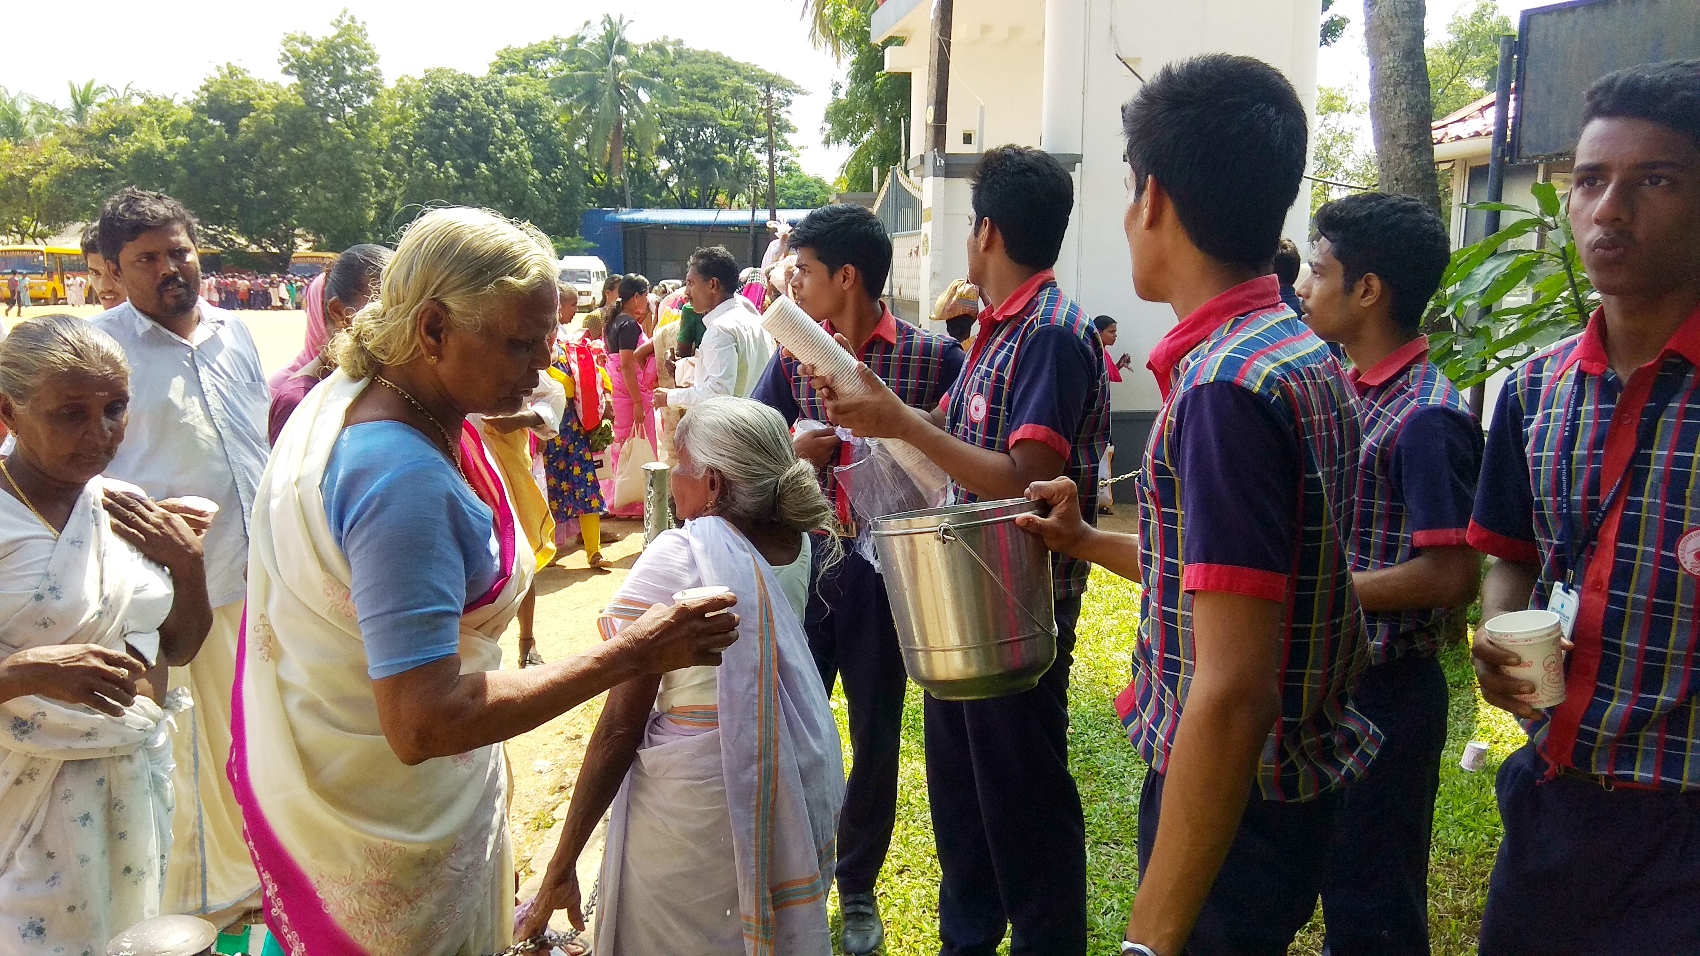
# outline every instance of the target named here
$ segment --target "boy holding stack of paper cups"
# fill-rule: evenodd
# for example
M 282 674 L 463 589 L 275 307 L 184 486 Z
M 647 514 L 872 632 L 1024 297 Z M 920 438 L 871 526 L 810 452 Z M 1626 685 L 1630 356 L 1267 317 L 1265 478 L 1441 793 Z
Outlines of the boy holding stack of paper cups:
M 1696 489 L 1700 423 L 1700 59 L 1629 67 L 1598 80 L 1587 93 L 1567 210 L 1577 252 L 1601 302 L 1581 334 L 1537 352 L 1506 383 L 1490 427 L 1468 543 L 1497 558 L 1483 585 L 1482 618 L 1473 648 L 1483 698 L 1522 718 L 1531 739 L 1498 770 L 1497 793 L 1504 830 L 1481 926 L 1482 955 L 1700 953 L 1700 653 L 1700 493 Z M 1528 673 L 1537 617 L 1544 617 L 1570 638 L 1559 703 Z
M 1428 956 L 1427 885 L 1432 820 L 1447 729 L 1449 691 L 1439 657 L 1449 611 L 1475 600 L 1481 557 L 1464 540 L 1481 463 L 1482 428 L 1453 384 L 1431 363 L 1419 323 L 1450 259 L 1449 235 L 1438 215 L 1418 199 L 1362 192 L 1325 205 L 1316 214 L 1310 275 L 1299 287 L 1306 323 L 1325 341 L 1342 346 L 1354 368 L 1347 374 L 1359 400 L 1363 432 L 1362 469 L 1354 497 L 1356 528 L 1351 557 L 1352 580 L 1364 613 L 1372 660 L 1352 691 L 1352 705 L 1383 733 L 1383 743 L 1368 771 L 1346 789 L 1322 897 L 1331 956 Z
M 949 474 L 951 503 L 1020 498 L 1033 482 L 1071 477 L 1087 513 L 1095 519 L 1097 470 L 1109 437 L 1108 394 L 1102 348 L 1090 319 L 1058 289 L 1053 271 L 1073 207 L 1073 180 L 1054 158 L 1038 150 L 1006 145 L 983 154 L 970 185 L 974 222 L 968 245 L 968 279 L 991 306 L 981 313 L 967 366 L 941 405 L 926 412 L 910 408 L 867 368 L 855 369 L 856 382 L 826 373 L 819 379 L 832 420 L 861 436 L 901 440 Z M 928 787 L 941 874 L 939 919 L 942 953 L 991 954 L 1010 928 L 1012 953 L 1082 954 L 1086 940 L 1084 825 L 1080 798 L 1067 764 L 1067 691 L 1077 620 L 1090 566 L 1059 555 L 1053 576 L 1058 657 L 1032 690 L 988 700 L 925 702 Z
M 775 353 L 750 397 L 778 410 L 789 422 L 830 420 L 823 397 L 802 373 L 800 359 L 855 370 L 858 357 L 907 407 L 935 408 L 964 365 L 959 344 L 898 319 L 878 298 L 891 268 L 892 244 L 882 225 L 870 210 L 854 205 L 831 205 L 812 212 L 790 232 L 789 247 L 797 257 L 790 295 L 771 308 L 764 324 L 796 354 Z M 902 719 L 906 680 L 894 619 L 882 577 L 847 539 L 843 560 L 812 588 L 804 626 L 828 691 L 839 677 L 843 679 L 853 756 L 839 828 L 837 878 L 843 922 L 842 950 L 853 956 L 874 952 L 884 937 L 873 888 L 889 847 L 895 821 Z M 850 464 L 850 448 L 829 429 L 800 429 L 793 440 L 799 457 L 816 464 L 823 490 L 836 508 L 841 534 L 853 539 L 858 521 L 878 516 L 856 515 L 832 468 Z M 841 336 L 856 355 L 846 353 L 833 337 Z

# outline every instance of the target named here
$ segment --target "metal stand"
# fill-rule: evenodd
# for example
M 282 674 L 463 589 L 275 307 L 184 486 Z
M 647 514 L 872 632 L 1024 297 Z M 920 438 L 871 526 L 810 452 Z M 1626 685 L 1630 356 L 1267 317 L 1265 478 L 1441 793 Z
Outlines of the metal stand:
M 670 466 L 660 462 L 651 462 L 643 465 L 645 481 L 645 506 L 644 517 L 646 546 L 664 531 L 674 527 L 670 497 Z

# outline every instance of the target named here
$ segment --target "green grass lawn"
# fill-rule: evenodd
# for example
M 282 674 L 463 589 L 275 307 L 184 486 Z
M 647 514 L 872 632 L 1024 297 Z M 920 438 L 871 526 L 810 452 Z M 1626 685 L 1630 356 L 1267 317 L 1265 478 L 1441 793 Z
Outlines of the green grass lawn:
M 1118 577 L 1096 569 L 1082 614 L 1071 682 L 1071 761 L 1084 803 L 1088 846 L 1088 906 L 1090 954 L 1116 954 L 1137 883 L 1137 798 L 1145 767 L 1126 738 L 1112 708 L 1113 698 L 1126 686 L 1137 621 L 1137 587 Z M 1452 692 L 1451 723 L 1437 807 L 1430 881 L 1430 923 L 1435 956 L 1474 953 L 1477 928 L 1500 830 L 1491 784 L 1499 762 L 1523 742 L 1523 735 L 1509 716 L 1486 706 L 1477 693 L 1464 646 L 1446 652 L 1445 665 Z M 905 722 L 897 827 L 878 890 L 887 932 L 886 953 L 913 956 L 937 952 L 937 890 L 939 874 L 927 804 L 920 690 L 912 684 Z M 1465 743 L 1475 738 L 1490 743 L 1489 765 L 1480 773 L 1466 773 L 1457 764 Z M 1319 953 L 1322 938 L 1320 912 L 1292 949 L 1295 954 Z M 846 715 L 841 693 L 833 701 L 842 726 Z

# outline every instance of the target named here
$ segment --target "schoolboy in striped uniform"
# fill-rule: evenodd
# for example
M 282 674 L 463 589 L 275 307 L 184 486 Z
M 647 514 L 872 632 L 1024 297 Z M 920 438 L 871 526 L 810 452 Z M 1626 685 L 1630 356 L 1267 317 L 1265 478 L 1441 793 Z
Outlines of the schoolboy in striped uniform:
M 1357 521 L 1351 560 L 1354 585 L 1365 614 L 1372 661 L 1352 691 L 1352 704 L 1384 734 L 1381 748 L 1367 773 L 1347 788 L 1322 897 L 1331 956 L 1428 956 L 1427 878 L 1431 828 L 1450 697 L 1438 654 L 1449 610 L 1473 602 L 1479 581 L 1480 557 L 1464 541 L 1481 461 L 1482 429 L 1461 395 L 1431 361 L 1419 323 L 1450 259 L 1449 237 L 1442 221 L 1426 204 L 1409 197 L 1362 192 L 1325 205 L 1316 212 L 1310 276 L 1299 286 L 1307 323 L 1323 340 L 1342 346 L 1354 367 L 1347 375 L 1357 393 L 1365 436 L 1355 499 Z
M 1315 909 L 1342 789 L 1364 771 L 1380 742 L 1376 730 L 1348 705 L 1348 692 L 1370 655 L 1346 560 L 1361 437 L 1351 389 L 1331 350 L 1280 299 L 1277 277 L 1266 274 L 1306 165 L 1306 111 L 1280 72 L 1252 58 L 1213 54 L 1164 66 L 1122 110 L 1132 186 L 1125 221 L 1137 294 L 1170 304 L 1181 321 L 1153 350 L 1149 365 L 1165 398 L 1147 445 L 1139 486 L 1140 535 L 1119 535 L 1086 529 L 1065 482 L 1042 483 L 1028 492 L 1051 503 L 1049 518 L 1019 520 L 1057 549 L 1144 583 L 1133 681 L 1115 704 L 1149 769 L 1141 793 L 1138 837 L 1141 880 L 1122 949 L 1125 954 L 1282 954 Z
M 1700 675 L 1700 235 L 1700 59 L 1632 67 L 1597 80 L 1586 96 L 1568 210 L 1577 250 L 1602 303 L 1581 334 L 1539 352 L 1511 375 L 1493 416 L 1468 542 L 1497 558 L 1483 583 L 1483 619 L 1532 606 L 1570 610 L 1573 644 L 1566 662 L 1565 701 L 1539 711 L 1514 696 L 1534 689 L 1502 670 L 1515 659 L 1477 635 L 1473 650 L 1484 699 L 1521 717 L 1531 739 L 1498 770 L 1497 791 L 1504 830 L 1481 928 L 1481 954 L 1700 953 Z

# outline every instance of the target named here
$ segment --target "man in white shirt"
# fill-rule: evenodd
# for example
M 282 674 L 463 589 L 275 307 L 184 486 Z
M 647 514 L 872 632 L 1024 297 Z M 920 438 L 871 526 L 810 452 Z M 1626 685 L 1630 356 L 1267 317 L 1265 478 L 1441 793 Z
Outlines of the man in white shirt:
M 100 254 L 124 287 L 128 301 L 90 320 L 122 345 L 131 367 L 128 436 L 105 474 L 139 485 L 155 500 L 199 495 L 219 506 L 205 537 L 205 560 L 214 624 L 200 652 L 186 668 L 172 668 L 171 687 L 189 689 L 195 704 L 173 733 L 176 803 L 161 912 L 199 914 L 223 928 L 257 908 L 259 881 L 244 840 L 241 814 L 224 771 L 232 743 L 231 706 L 236 648 L 245 600 L 249 521 L 258 481 L 267 459 L 266 422 L 270 396 L 255 344 L 244 322 L 199 298 L 200 273 L 193 217 L 179 202 L 163 194 L 127 187 L 106 202 L 98 226 Z
M 697 350 L 694 383 L 690 387 L 654 390 L 656 408 L 686 408 L 723 394 L 747 398 L 754 389 L 776 346 L 761 324 L 761 318 L 745 298 L 737 294 L 739 269 L 737 261 L 723 245 L 698 249 L 689 260 L 685 287 L 692 309 L 704 316 L 705 332 Z

